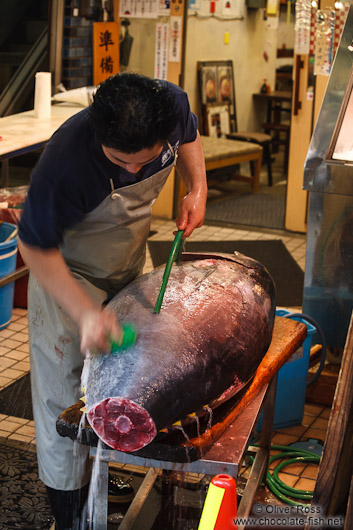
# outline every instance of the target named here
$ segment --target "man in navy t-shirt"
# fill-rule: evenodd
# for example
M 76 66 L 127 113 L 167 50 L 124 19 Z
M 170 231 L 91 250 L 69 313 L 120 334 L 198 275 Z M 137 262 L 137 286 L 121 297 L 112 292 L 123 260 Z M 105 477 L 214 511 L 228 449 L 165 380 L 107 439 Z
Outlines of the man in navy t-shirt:
M 30 335 L 31 377 L 39 472 L 41 478 L 46 485 L 58 529 L 72 527 L 78 514 L 69 508 L 85 497 L 84 491 L 90 478 L 90 469 L 87 463 L 87 449 L 82 446 L 74 457 L 71 440 L 58 436 L 55 426 L 58 415 L 80 397 L 80 378 L 84 356 L 88 351 L 103 352 L 109 351 L 111 339 L 121 339 L 121 329 L 114 314 L 101 308 L 115 293 L 141 273 L 144 263 L 146 242 L 149 231 L 153 205 L 174 165 L 183 180 L 188 193 L 181 201 L 176 226 L 187 238 L 204 220 L 207 191 L 205 165 L 195 116 L 191 112 L 186 94 L 177 86 L 135 74 L 117 74 L 103 83 L 95 95 L 93 104 L 68 120 L 51 138 L 31 176 L 30 188 L 19 227 L 20 251 L 30 270 L 28 305 Z

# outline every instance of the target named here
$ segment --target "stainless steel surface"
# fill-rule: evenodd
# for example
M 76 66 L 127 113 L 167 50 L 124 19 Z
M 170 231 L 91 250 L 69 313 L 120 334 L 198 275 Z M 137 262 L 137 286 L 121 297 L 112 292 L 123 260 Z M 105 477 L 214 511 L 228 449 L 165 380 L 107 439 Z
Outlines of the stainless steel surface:
M 93 510 L 91 525 L 89 526 L 95 530 L 107 530 L 108 499 L 108 481 L 109 467 L 108 462 L 101 460 L 99 463 L 99 472 L 97 473 L 97 477 L 96 490 L 100 493 L 96 495 L 93 501 Z
M 269 386 L 264 400 L 263 413 L 263 420 L 260 438 L 260 447 L 248 447 L 249 451 L 255 451 L 256 453 L 249 477 L 238 510 L 238 517 L 243 519 L 249 516 L 256 492 L 262 480 L 267 468 L 273 430 L 273 424 L 275 405 L 277 381 L 277 374 L 275 374 Z M 244 525 L 239 525 L 237 530 L 244 530 Z
M 264 448 L 260 448 L 256 454 L 252 468 L 249 476 L 247 482 L 247 486 L 245 489 L 239 506 L 237 515 L 239 519 L 245 519 L 249 516 L 253 502 L 258 486 L 262 479 L 266 471 L 268 458 L 268 451 Z M 243 530 L 247 525 L 238 525 L 238 530 Z
M 134 465 L 144 467 L 150 467 L 172 471 L 189 472 L 214 475 L 220 473 L 225 473 L 230 475 L 236 477 L 238 473 L 238 463 L 213 461 L 205 459 L 199 460 L 189 463 L 184 463 L 172 462 L 140 457 L 125 453 L 113 450 L 102 450 L 101 457 L 107 461 L 122 464 Z M 94 457 L 96 454 L 96 448 L 90 448 L 90 455 Z
M 102 460 L 112 462 L 135 465 L 145 467 L 150 467 L 174 471 L 190 472 L 213 475 L 220 473 L 225 473 L 230 475 L 236 477 L 253 428 L 262 406 L 264 397 L 268 388 L 266 384 L 261 390 L 259 394 L 250 404 L 243 413 L 239 415 L 207 453 L 204 457 L 193 462 L 187 463 L 172 462 L 141 457 L 115 450 L 101 450 L 101 456 Z M 90 453 L 92 456 L 96 456 L 96 448 L 91 448 Z
M 255 425 L 263 405 L 266 401 L 266 396 L 268 385 L 264 385 L 259 394 L 235 420 L 218 440 L 213 445 L 206 455 L 200 460 L 200 464 L 206 461 L 221 462 L 225 465 L 233 464 L 238 474 L 238 466 L 240 466 L 249 441 L 249 437 Z M 272 432 L 272 423 L 270 426 Z
M 249 440 L 260 411 L 264 406 L 264 416 L 261 429 L 266 433 L 261 439 L 262 448 L 251 448 L 256 454 L 252 470 L 239 507 L 240 513 L 249 515 L 256 491 L 265 471 L 269 454 L 271 425 L 267 424 L 273 419 L 275 401 L 276 383 L 276 375 L 269 385 L 265 385 L 260 392 L 243 412 L 239 415 L 207 453 L 207 457 L 190 463 L 177 463 L 139 457 L 126 453 L 114 450 L 99 449 L 100 462 L 113 462 L 121 464 L 130 464 L 143 467 L 151 468 L 144 480 L 133 502 L 119 527 L 122 530 L 130 530 L 159 473 L 158 469 L 213 475 L 224 473 L 236 478 L 245 453 L 248 448 Z M 98 521 L 98 514 L 95 520 L 99 526 L 92 526 L 98 530 L 106 530 L 106 512 L 103 505 L 107 505 L 107 486 L 102 482 L 97 499 L 99 507 L 98 512 L 102 518 L 102 522 Z M 90 447 L 90 456 L 95 457 L 97 453 L 97 447 Z M 108 482 L 108 476 L 104 479 Z
M 304 188 L 310 191 L 306 259 L 303 302 L 303 312 L 313 317 L 322 327 L 329 347 L 343 348 L 353 307 L 353 162 L 330 161 L 327 157 L 333 135 L 337 135 L 340 111 L 347 90 L 351 85 L 351 77 L 353 62 L 353 52 L 348 49 L 352 46 L 353 32 L 353 6 L 351 5 L 347 17 L 346 22 L 318 119 L 310 145 L 304 169 Z
M 310 144 L 304 168 L 304 189 L 311 191 L 349 195 L 353 195 L 353 170 L 352 163 L 327 162 L 326 157 L 348 84 L 351 76 L 353 61 L 353 51 L 349 50 L 353 37 L 353 8 L 351 4 L 348 14 L 338 50 L 336 55 L 316 126 Z
M 139 489 L 127 511 L 122 522 L 119 527 L 119 530 L 130 530 L 133 526 L 135 520 L 141 510 L 144 503 L 156 480 L 160 473 L 157 469 L 150 468 L 145 477 Z
M 277 372 L 273 377 L 269 385 L 268 390 L 265 397 L 263 409 L 263 423 L 260 436 L 260 444 L 261 448 L 265 448 L 269 450 L 271 444 L 271 440 L 272 436 L 274 415 L 275 409 L 275 403 L 277 383 Z
M 319 323 L 323 330 L 329 346 L 343 349 L 353 307 L 353 198 L 349 196 L 311 192 L 310 199 L 305 276 L 303 303 L 303 312 L 310 315 Z

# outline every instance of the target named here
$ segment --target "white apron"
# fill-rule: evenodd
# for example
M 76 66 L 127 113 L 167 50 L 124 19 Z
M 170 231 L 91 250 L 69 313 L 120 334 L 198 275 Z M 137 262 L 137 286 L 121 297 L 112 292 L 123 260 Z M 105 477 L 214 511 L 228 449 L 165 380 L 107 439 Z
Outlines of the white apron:
M 56 430 L 56 421 L 61 412 L 78 401 L 80 395 L 80 381 L 84 358 L 80 352 L 80 343 L 78 327 L 40 285 L 34 276 L 30 274 L 28 301 L 29 333 L 32 394 L 39 474 L 41 480 L 49 487 L 61 490 L 73 490 L 81 488 L 89 481 L 91 468 L 88 458 L 89 448 L 81 444 L 74 444 L 70 439 L 59 436 Z M 158 196 L 173 166 L 169 165 L 146 180 L 115 190 L 79 223 L 73 229 L 66 231 L 61 251 L 70 270 L 94 299 L 102 305 L 123 287 L 141 273 L 145 262 L 145 247 L 150 228 L 153 204 Z M 174 166 L 177 156 L 169 146 L 174 157 Z

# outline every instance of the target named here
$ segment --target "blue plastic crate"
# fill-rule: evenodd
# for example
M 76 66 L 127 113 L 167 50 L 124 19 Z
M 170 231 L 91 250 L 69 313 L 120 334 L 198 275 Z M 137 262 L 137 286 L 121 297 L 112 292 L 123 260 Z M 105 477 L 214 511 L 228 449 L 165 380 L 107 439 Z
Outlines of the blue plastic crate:
M 294 320 L 302 322 L 307 326 L 307 336 L 302 346 L 297 349 L 291 357 L 278 372 L 277 387 L 274 418 L 274 429 L 301 424 L 303 419 L 307 382 L 312 336 L 316 331 L 316 328 L 306 320 L 296 316 Z M 276 315 L 284 317 L 292 312 L 285 310 L 276 310 Z M 262 414 L 257 426 L 257 430 L 261 429 Z

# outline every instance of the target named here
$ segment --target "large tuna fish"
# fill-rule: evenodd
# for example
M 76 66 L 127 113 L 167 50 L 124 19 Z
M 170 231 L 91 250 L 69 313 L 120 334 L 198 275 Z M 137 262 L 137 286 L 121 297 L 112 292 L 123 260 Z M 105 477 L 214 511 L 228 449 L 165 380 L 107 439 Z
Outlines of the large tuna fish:
M 270 344 L 275 314 L 275 294 L 273 282 L 265 268 L 257 262 L 242 255 L 200 254 L 184 253 L 180 264 L 173 265 L 160 314 L 155 314 L 153 310 L 160 289 L 164 267 L 160 267 L 129 284 L 108 305 L 116 313 L 118 321 L 134 323 L 138 331 L 136 346 L 113 355 L 94 356 L 85 360 L 83 381 L 86 391 L 87 418 L 94 431 L 109 446 L 118 450 L 129 452 L 138 450 L 151 442 L 159 430 L 212 402 L 240 390 L 254 374 Z

